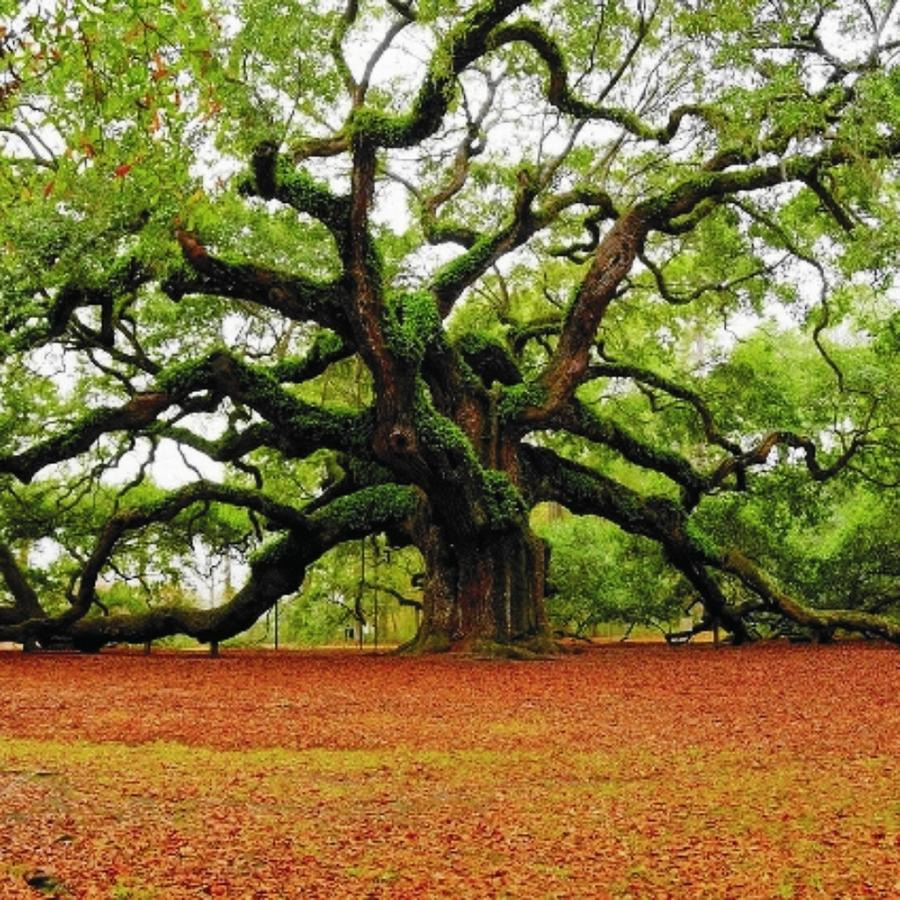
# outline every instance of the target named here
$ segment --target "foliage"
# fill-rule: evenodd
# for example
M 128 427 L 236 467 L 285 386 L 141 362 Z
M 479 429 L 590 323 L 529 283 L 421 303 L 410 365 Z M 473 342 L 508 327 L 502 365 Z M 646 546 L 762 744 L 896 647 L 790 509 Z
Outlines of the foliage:
M 306 593 L 292 614 L 298 629 L 324 636 L 341 615 L 312 614 L 323 597 L 356 604 L 340 548 L 382 534 L 390 547 L 408 547 L 423 575 L 423 619 L 412 648 L 547 644 L 541 544 L 529 524 L 532 510 L 548 499 L 589 520 L 556 529 L 555 614 L 580 623 L 597 601 L 631 621 L 662 620 L 689 595 L 738 643 L 790 619 L 826 638 L 843 629 L 899 640 L 891 489 L 897 487 L 896 261 L 900 247 L 898 9 L 889 2 L 645 4 L 642 0 L 507 0 L 275 4 L 254 0 L 138 0 L 104 3 L 70 0 L 0 9 L 0 640 L 76 640 L 83 649 L 173 636 L 225 641 L 268 615 L 277 601 Z M 404 597 L 409 575 L 396 566 L 384 585 Z
M 414 635 L 414 618 L 410 607 L 399 606 L 399 598 L 417 600 L 419 592 L 413 585 L 413 578 L 421 566 L 421 558 L 413 548 L 391 549 L 379 537 L 374 538 L 338 545 L 310 567 L 301 592 L 285 604 L 284 642 L 300 645 L 345 644 L 351 641 L 358 642 L 362 628 L 365 643 L 385 645 L 410 640 Z M 347 637 L 347 629 L 352 629 L 353 639 Z
M 540 532 L 550 545 L 548 614 L 555 623 L 579 636 L 586 636 L 598 624 L 617 621 L 632 625 L 647 625 L 667 630 L 683 616 L 690 600 L 676 573 L 667 565 L 655 547 L 645 548 L 646 540 L 623 533 L 608 523 L 589 517 L 568 517 L 546 523 Z

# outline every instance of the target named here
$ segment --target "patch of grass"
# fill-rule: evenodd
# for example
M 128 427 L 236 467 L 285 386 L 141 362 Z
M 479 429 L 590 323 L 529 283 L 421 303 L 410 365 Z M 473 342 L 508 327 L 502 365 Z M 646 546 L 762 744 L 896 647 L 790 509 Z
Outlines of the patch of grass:
M 164 895 L 157 889 L 142 885 L 131 879 L 117 879 L 110 889 L 109 896 L 110 900 L 158 900 Z

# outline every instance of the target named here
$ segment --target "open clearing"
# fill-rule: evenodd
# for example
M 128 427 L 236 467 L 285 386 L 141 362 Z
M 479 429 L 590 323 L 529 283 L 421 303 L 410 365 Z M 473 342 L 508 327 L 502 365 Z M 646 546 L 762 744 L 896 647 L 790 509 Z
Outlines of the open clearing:
M 639 896 L 716 897 L 899 896 L 900 883 L 900 657 L 895 649 L 862 643 L 821 647 L 777 645 L 733 648 L 608 645 L 554 661 L 515 663 L 452 658 L 411 659 L 335 653 L 226 652 L 219 660 L 192 654 L 0 655 L 0 897 L 40 897 L 25 881 L 44 874 L 44 895 L 124 898 L 231 897 L 576 897 Z

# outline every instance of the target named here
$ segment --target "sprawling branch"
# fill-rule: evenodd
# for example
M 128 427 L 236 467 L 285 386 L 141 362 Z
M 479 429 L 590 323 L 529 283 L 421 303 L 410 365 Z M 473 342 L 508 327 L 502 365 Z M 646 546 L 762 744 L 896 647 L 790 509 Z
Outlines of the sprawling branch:
M 566 402 L 581 381 L 589 363 L 589 353 L 602 317 L 643 249 L 644 242 L 650 231 L 670 229 L 673 221 L 690 214 L 707 201 L 717 200 L 736 193 L 757 191 L 794 181 L 804 181 L 826 168 L 851 162 L 861 154 L 867 157 L 900 155 L 900 136 L 892 136 L 873 142 L 865 148 L 852 148 L 835 144 L 817 154 L 796 156 L 769 166 L 754 166 L 717 172 L 701 171 L 687 177 L 676 187 L 655 197 L 642 201 L 618 219 L 603 238 L 569 308 L 556 349 L 541 377 L 541 382 L 545 390 L 542 404 L 531 406 L 523 415 L 523 421 L 536 423 Z
M 541 185 L 524 169 L 520 173 L 519 184 L 512 218 L 501 230 L 489 235 L 473 235 L 474 241 L 468 250 L 440 268 L 433 278 L 429 286 L 436 296 L 442 316 L 447 316 L 460 295 L 503 256 L 523 244 L 536 233 L 552 224 L 565 210 L 578 205 L 596 207 L 595 217 L 599 220 L 615 217 L 615 211 L 611 198 L 604 191 L 577 189 L 547 198 L 539 208 L 533 210 L 531 206 Z
M 405 542 L 422 501 L 416 490 L 390 485 L 374 486 L 340 498 L 309 515 L 257 493 L 204 482 L 196 482 L 170 494 L 152 506 L 122 511 L 108 521 L 83 569 L 74 604 L 60 616 L 34 618 L 12 625 L 0 624 L 0 639 L 17 640 L 46 639 L 56 634 L 70 634 L 80 646 L 90 648 L 114 641 L 142 642 L 177 633 L 190 635 L 202 641 L 223 640 L 249 627 L 283 595 L 299 588 L 307 566 L 335 544 L 387 529 L 396 543 Z M 218 502 L 252 510 L 266 516 L 287 532 L 263 549 L 251 562 L 251 576 L 243 588 L 229 602 L 209 610 L 193 610 L 176 607 L 158 607 L 141 614 L 86 617 L 94 601 L 97 579 L 126 532 L 171 520 L 196 503 Z
M 589 367 L 589 375 L 625 377 L 656 387 L 677 398 L 687 401 L 696 411 L 701 420 L 707 440 L 727 450 L 731 455 L 709 475 L 701 475 L 679 457 L 637 444 L 633 448 L 629 446 L 629 436 L 620 437 L 613 425 L 604 422 L 584 408 L 577 416 L 571 410 L 553 417 L 549 423 L 558 422 L 560 426 L 618 450 L 630 461 L 663 472 L 685 487 L 687 506 L 692 506 L 701 495 L 718 487 L 733 474 L 741 487 L 745 484 L 747 468 L 766 464 L 772 450 L 779 444 L 803 451 L 805 464 L 814 481 L 826 481 L 843 471 L 866 442 L 861 435 L 854 436 L 843 452 L 829 466 L 822 466 L 817 459 L 817 446 L 809 439 L 784 430 L 771 432 L 749 451 L 743 451 L 737 444 L 721 435 L 705 402 L 698 394 L 652 372 L 637 367 L 603 362 Z
M 310 380 L 325 372 L 332 364 L 353 355 L 354 350 L 348 342 L 336 335 L 323 331 L 316 334 L 310 347 L 302 356 L 284 358 L 277 361 L 272 368 L 272 375 L 278 382 L 301 383 Z
M 736 549 L 723 554 L 692 536 L 686 514 L 673 503 L 657 498 L 647 498 L 586 467 L 564 459 L 544 448 L 522 447 L 522 454 L 527 462 L 529 481 L 537 499 L 552 499 L 562 503 L 576 513 L 600 515 L 629 532 L 651 538 L 662 544 L 669 559 L 697 589 L 709 614 L 733 633 L 738 640 L 746 639 L 748 632 L 742 617 L 757 606 L 736 610 L 728 605 L 718 585 L 707 570 L 713 568 L 735 576 L 772 610 L 799 624 L 829 635 L 838 628 L 878 636 L 900 644 L 900 625 L 886 617 L 854 610 L 818 610 L 805 606 L 776 587 L 760 569 Z
M 360 104 L 365 91 L 349 75 L 338 51 L 339 66 L 343 71 L 347 90 L 355 99 L 349 120 L 339 132 L 328 137 L 303 139 L 292 150 L 292 159 L 297 162 L 316 156 L 325 157 L 350 152 L 357 140 L 378 147 L 398 148 L 415 146 L 436 132 L 447 113 L 455 93 L 457 76 L 473 62 L 486 53 L 491 31 L 513 12 L 524 4 L 527 0 L 480 0 L 441 41 L 432 54 L 425 76 L 414 98 L 409 113 L 394 115 Z M 406 19 L 414 18 L 406 4 L 398 2 L 390 4 Z M 398 22 L 385 36 L 389 42 L 404 25 Z M 336 43 L 340 44 L 347 26 L 341 24 L 335 34 Z
M 731 631 L 736 641 L 741 642 L 748 638 L 747 628 L 738 614 L 729 607 L 718 585 L 707 571 L 707 566 L 717 560 L 690 534 L 686 512 L 676 504 L 661 497 L 646 497 L 589 468 L 567 460 L 546 449 L 529 447 L 524 448 L 530 482 L 539 499 L 551 499 L 561 503 L 575 513 L 597 515 L 614 523 L 627 532 L 647 537 L 661 544 L 669 560 L 690 582 L 698 592 L 711 618 Z
M 12 473 L 21 481 L 27 483 L 44 467 L 73 457 L 87 450 L 104 434 L 117 431 L 138 431 L 156 420 L 158 416 L 176 401 L 165 392 L 156 391 L 137 394 L 120 407 L 105 407 L 91 412 L 66 431 L 36 444 L 30 448 L 19 453 L 0 457 L 0 472 Z
M 491 31 L 509 15 L 524 4 L 525 0 L 482 0 L 449 32 L 433 53 L 425 77 L 413 102 L 410 112 L 404 115 L 395 116 L 363 107 L 356 110 L 350 124 L 351 134 L 383 147 L 409 147 L 419 143 L 437 130 L 446 114 L 453 96 L 456 78 L 464 69 L 486 52 Z
M 347 295 L 347 285 L 342 281 L 320 282 L 299 276 L 289 275 L 254 265 L 229 263 L 210 254 L 197 237 L 180 229 L 176 234 L 191 271 L 173 274 L 162 285 L 164 291 L 176 301 L 186 294 L 207 294 L 244 300 L 269 308 L 295 321 L 315 321 L 348 338 L 350 331 L 343 306 Z
M 521 20 L 516 22 L 500 26 L 491 34 L 488 44 L 491 49 L 515 42 L 526 43 L 536 51 L 547 67 L 549 75 L 546 91 L 548 101 L 561 111 L 578 119 L 605 121 L 617 125 L 640 139 L 666 144 L 675 136 L 682 122 L 688 116 L 709 117 L 708 109 L 698 104 L 691 104 L 680 106 L 671 112 L 667 123 L 663 128 L 655 127 L 644 121 L 632 109 L 589 102 L 576 96 L 569 82 L 568 70 L 561 49 L 538 22 L 527 20 Z M 627 56 L 625 64 L 630 63 L 634 50 Z
M 364 458 L 370 457 L 373 421 L 371 412 L 358 413 L 316 406 L 300 400 L 281 388 L 276 374 L 263 368 L 248 365 L 226 351 L 214 351 L 205 358 L 163 371 L 158 380 L 158 390 L 137 394 L 120 407 L 102 408 L 86 415 L 65 431 L 18 453 L 0 457 L 0 472 L 9 472 L 25 483 L 44 467 L 73 457 L 89 449 L 101 435 L 116 432 L 165 431 L 169 426 L 157 424 L 161 414 L 173 405 L 197 407 L 191 396 L 199 392 L 210 392 L 198 406 L 207 409 L 224 395 L 253 409 L 280 433 L 275 444 L 289 442 L 294 456 L 323 446 L 347 451 Z M 230 458 L 238 458 L 233 445 L 227 445 Z M 250 450 L 266 441 L 245 443 Z M 225 443 L 220 452 L 227 452 Z
M 824 467 L 818 462 L 816 445 L 809 439 L 787 431 L 774 431 L 767 435 L 755 446 L 749 450 L 724 461 L 711 476 L 710 483 L 711 488 L 721 484 L 733 472 L 743 479 L 743 472 L 749 467 L 765 464 L 772 450 L 779 444 L 804 451 L 804 463 L 815 481 L 825 481 L 835 476 L 845 469 L 865 442 L 861 437 L 855 436 L 846 448 L 835 460 L 832 464 Z
M 642 207 L 638 207 L 621 216 L 603 238 L 567 312 L 556 348 L 541 377 L 545 393 L 544 402 L 526 411 L 526 421 L 537 422 L 565 403 L 583 378 L 600 321 L 642 248 L 651 223 Z
M 608 447 L 617 452 L 630 462 L 640 467 L 661 473 L 671 479 L 683 489 L 687 507 L 694 506 L 707 487 L 707 479 L 693 468 L 689 462 L 678 454 L 653 446 L 637 439 L 625 429 L 609 419 L 600 416 L 585 404 L 573 399 L 568 405 L 558 410 L 544 422 L 545 427 L 562 429 Z
M 526 468 L 527 480 L 535 500 L 553 500 L 561 503 L 577 514 L 597 515 L 607 519 L 628 532 L 657 540 L 668 546 L 690 547 L 685 531 L 686 514 L 680 506 L 662 497 L 646 497 L 618 482 L 586 466 L 567 460 L 550 450 L 523 444 L 519 451 Z M 701 553 L 696 550 L 699 560 L 705 561 Z
M 322 222 L 330 230 L 340 250 L 346 251 L 351 204 L 350 197 L 337 195 L 325 184 L 312 178 L 308 173 L 280 155 L 277 146 L 269 142 L 264 142 L 255 149 L 251 164 L 252 178 L 240 182 L 239 189 L 246 194 L 254 194 L 264 199 L 276 199 Z
M 87 614 L 93 602 L 98 578 L 122 536 L 127 532 L 170 521 L 187 508 L 198 502 L 221 502 L 253 510 L 266 516 L 278 526 L 300 531 L 306 524 L 305 518 L 292 507 L 273 500 L 258 491 L 248 491 L 201 481 L 190 484 L 172 493 L 153 505 L 122 511 L 112 517 L 100 533 L 94 548 L 82 569 L 77 593 L 70 608 L 47 623 L 47 627 L 63 628 Z
M 663 391 L 671 396 L 684 401 L 693 407 L 701 421 L 706 439 L 735 455 L 742 454 L 740 446 L 722 435 L 715 423 L 714 418 L 704 399 L 697 393 L 681 385 L 650 370 L 631 365 L 607 362 L 589 366 L 587 377 L 628 378 L 642 384 L 651 386 Z
M 703 201 L 720 199 L 737 193 L 758 191 L 791 182 L 806 182 L 828 169 L 855 162 L 861 158 L 870 159 L 895 157 L 900 154 L 900 135 L 890 135 L 857 147 L 835 142 L 816 154 L 798 155 L 782 159 L 770 165 L 749 165 L 743 168 L 731 168 L 724 171 L 700 171 L 684 179 L 678 186 L 641 204 L 651 229 L 662 229 L 673 220 L 689 214 Z
M 885 617 L 862 611 L 838 609 L 815 609 L 805 605 L 786 594 L 769 580 L 763 572 L 743 554 L 734 549 L 727 552 L 718 564 L 720 569 L 735 576 L 748 588 L 763 599 L 770 608 L 800 625 L 811 628 L 821 634 L 830 636 L 837 629 L 845 629 L 853 632 L 877 636 L 900 644 L 900 623 Z
M 178 398 L 196 391 L 210 390 L 251 408 L 277 429 L 295 446 L 322 446 L 350 452 L 365 457 L 369 455 L 373 425 L 371 412 L 354 412 L 328 408 L 306 403 L 283 389 L 272 371 L 263 367 L 251 366 L 227 351 L 219 350 L 198 361 L 169 369 L 160 378 L 161 386 Z

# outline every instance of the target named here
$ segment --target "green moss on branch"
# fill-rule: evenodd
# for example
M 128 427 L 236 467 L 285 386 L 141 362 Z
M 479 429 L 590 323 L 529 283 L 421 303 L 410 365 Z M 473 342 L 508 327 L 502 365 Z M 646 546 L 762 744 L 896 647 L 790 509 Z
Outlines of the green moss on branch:
M 415 145 L 436 131 L 448 109 L 455 92 L 457 76 L 469 65 L 486 52 L 488 38 L 492 30 L 509 15 L 524 4 L 526 0 L 483 0 L 474 5 L 461 21 L 451 30 L 434 51 L 422 84 L 408 113 L 395 115 L 363 107 L 354 111 L 349 127 L 352 139 L 386 147 L 406 147 Z
M 384 312 L 384 330 L 388 345 L 396 356 L 415 366 L 421 363 L 430 345 L 439 338 L 442 332 L 442 324 L 433 295 L 427 291 L 397 293 L 389 297 Z
M 522 383 L 503 388 L 498 406 L 498 413 L 502 424 L 513 424 L 526 409 L 534 407 L 541 407 L 546 401 L 548 397 L 548 390 L 542 383 Z
M 401 526 L 403 522 L 415 514 L 421 501 L 419 492 L 411 486 L 390 483 L 371 486 L 345 496 L 339 497 L 311 516 L 311 522 L 320 530 L 326 541 L 343 540 Z

